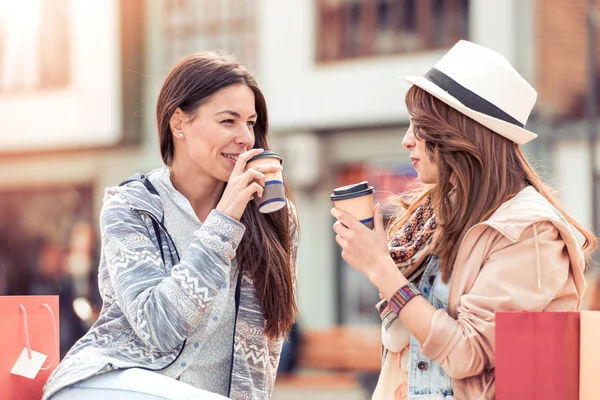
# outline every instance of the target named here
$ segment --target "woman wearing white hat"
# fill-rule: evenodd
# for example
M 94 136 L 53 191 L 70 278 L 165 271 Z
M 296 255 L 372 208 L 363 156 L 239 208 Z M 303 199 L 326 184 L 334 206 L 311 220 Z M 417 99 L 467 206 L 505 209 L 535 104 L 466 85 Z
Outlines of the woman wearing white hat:
M 395 389 L 395 398 L 426 399 L 494 399 L 495 364 L 494 343 L 495 311 L 573 311 L 579 309 L 585 286 L 586 253 L 595 249 L 598 240 L 567 214 L 525 158 L 519 146 L 537 137 L 524 128 L 537 96 L 535 91 L 500 54 L 470 42 L 460 41 L 423 77 L 404 77 L 412 86 L 405 97 L 411 121 L 403 141 L 423 186 L 419 194 L 408 202 L 398 201 L 407 209 L 396 216 L 385 233 L 379 205 L 375 207 L 375 228 L 371 231 L 345 212 L 334 208 L 331 213 L 338 220 L 334 225 L 337 243 L 343 248 L 342 256 L 352 266 L 369 277 L 385 299 L 379 307 L 383 321 L 384 346 L 393 352 L 405 351 L 402 364 L 409 380 Z M 581 233 L 585 241 L 578 244 L 571 226 Z

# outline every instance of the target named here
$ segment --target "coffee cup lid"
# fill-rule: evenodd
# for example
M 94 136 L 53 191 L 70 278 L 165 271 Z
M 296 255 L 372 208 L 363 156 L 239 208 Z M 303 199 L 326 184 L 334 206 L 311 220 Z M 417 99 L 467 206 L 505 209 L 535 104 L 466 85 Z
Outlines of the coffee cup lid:
M 251 158 L 248 162 L 249 163 L 256 160 L 264 158 L 275 158 L 280 160 L 280 164 L 284 163 L 283 162 L 282 157 L 278 154 L 274 152 L 269 150 L 265 150 L 264 152 Z
M 331 201 L 337 201 L 350 199 L 374 193 L 374 188 L 368 184 L 368 181 L 364 181 L 359 183 L 358 183 L 341 187 L 334 189 L 333 193 L 330 197 Z

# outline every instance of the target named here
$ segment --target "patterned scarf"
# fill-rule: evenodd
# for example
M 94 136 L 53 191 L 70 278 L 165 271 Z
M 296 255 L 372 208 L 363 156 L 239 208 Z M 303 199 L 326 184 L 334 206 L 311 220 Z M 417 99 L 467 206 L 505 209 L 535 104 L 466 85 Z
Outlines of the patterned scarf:
M 417 209 L 410 217 L 402 228 L 391 239 L 389 243 L 390 254 L 397 266 L 406 278 L 410 281 L 414 281 L 422 272 L 425 266 L 418 268 L 427 254 L 430 240 L 437 227 L 433 212 L 431 196 L 429 196 Z
M 423 262 L 429 253 L 429 248 L 430 240 L 437 227 L 433 212 L 431 195 L 417 208 L 417 209 L 409 218 L 404 225 L 389 241 L 390 255 L 403 275 L 411 282 L 418 282 L 426 267 L 426 263 Z M 384 328 L 387 330 L 398 317 L 388 306 L 387 300 L 383 299 L 376 306 L 381 316 Z

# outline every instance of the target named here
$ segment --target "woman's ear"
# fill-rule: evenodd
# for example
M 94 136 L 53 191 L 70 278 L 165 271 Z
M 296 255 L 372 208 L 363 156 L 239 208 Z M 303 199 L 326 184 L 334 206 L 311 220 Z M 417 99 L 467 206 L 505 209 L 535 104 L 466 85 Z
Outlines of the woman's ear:
M 171 130 L 172 134 L 177 138 L 183 138 L 184 136 L 183 129 L 185 118 L 184 112 L 179 108 L 177 108 L 171 117 L 169 123 Z

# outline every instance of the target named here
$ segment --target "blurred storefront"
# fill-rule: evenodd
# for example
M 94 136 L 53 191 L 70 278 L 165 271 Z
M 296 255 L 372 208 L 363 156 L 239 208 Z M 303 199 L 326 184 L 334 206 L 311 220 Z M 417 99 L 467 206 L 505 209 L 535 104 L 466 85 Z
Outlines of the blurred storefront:
M 61 350 L 63 355 L 93 320 L 100 302 L 96 282 L 99 242 L 97 231 L 98 215 L 105 187 L 113 185 L 137 168 L 144 152 L 141 117 L 136 113 L 142 100 L 144 51 L 144 0 L 85 2 L 66 0 L 24 0 L 17 2 L 1 2 L 0 7 L 0 182 L 0 294 L 59 294 L 61 311 Z

